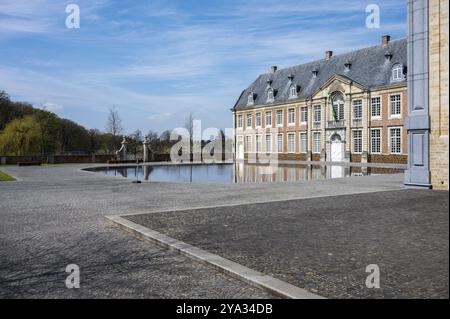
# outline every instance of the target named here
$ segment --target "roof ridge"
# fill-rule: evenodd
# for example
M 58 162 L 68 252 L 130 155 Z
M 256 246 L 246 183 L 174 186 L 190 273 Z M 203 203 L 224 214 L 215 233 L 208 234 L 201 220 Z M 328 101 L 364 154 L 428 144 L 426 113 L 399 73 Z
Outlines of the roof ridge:
M 365 50 L 371 49 L 377 47 L 384 46 L 381 44 L 375 44 L 377 45 L 373 45 L 366 47 L 360 48 L 355 50 L 342 53 L 335 55 L 332 56 L 331 59 L 338 57 L 341 57 L 347 55 L 356 53 Z M 276 71 L 277 73 L 283 71 L 287 70 L 301 66 L 305 66 L 311 64 L 322 62 L 325 60 L 323 59 L 317 59 L 312 61 L 311 61 L 294 65 L 283 68 L 281 68 Z M 408 39 L 405 37 L 403 38 L 398 39 L 394 40 L 391 40 L 388 45 L 393 43 L 396 42 L 402 41 L 406 41 Z M 272 72 L 268 71 L 270 72 L 261 73 L 258 77 L 265 75 L 272 74 Z

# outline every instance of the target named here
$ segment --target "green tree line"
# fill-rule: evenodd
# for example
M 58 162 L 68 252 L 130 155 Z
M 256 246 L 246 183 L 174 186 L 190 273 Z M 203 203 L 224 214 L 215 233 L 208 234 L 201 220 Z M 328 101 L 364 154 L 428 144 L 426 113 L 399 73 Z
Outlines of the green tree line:
M 5 91 L 0 90 L 0 155 L 25 155 L 82 153 L 113 154 L 120 145 L 123 135 L 120 117 L 115 109 L 111 109 L 109 115 L 106 127 L 108 132 L 102 132 L 97 129 L 88 129 L 70 120 L 62 118 L 47 110 L 35 108 L 30 103 L 12 101 Z M 168 152 L 173 143 L 170 139 L 170 132 L 166 131 L 160 135 L 150 130 L 147 135 L 151 142 L 152 149 L 156 152 Z M 144 137 L 142 131 L 138 130 L 127 136 L 129 150 L 137 156 L 140 154 Z

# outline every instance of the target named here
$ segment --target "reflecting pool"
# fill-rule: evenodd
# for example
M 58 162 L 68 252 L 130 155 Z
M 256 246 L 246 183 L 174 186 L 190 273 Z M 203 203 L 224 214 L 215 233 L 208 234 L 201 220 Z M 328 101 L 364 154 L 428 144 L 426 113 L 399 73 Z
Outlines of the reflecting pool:
M 283 182 L 293 182 L 311 180 L 327 179 L 379 174 L 403 173 L 403 169 L 362 167 L 354 166 L 325 165 L 281 164 L 275 167 L 261 164 L 237 163 L 228 164 L 193 164 L 171 165 L 153 165 L 118 167 L 107 167 L 91 168 L 87 170 L 105 174 L 109 176 L 117 176 L 135 180 L 137 179 L 142 180 L 160 182 L 210 183 L 260 183 Z

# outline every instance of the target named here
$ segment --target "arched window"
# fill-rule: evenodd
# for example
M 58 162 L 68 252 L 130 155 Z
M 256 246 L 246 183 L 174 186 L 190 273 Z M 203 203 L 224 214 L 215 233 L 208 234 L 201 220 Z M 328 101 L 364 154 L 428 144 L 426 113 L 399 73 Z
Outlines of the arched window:
M 290 89 L 290 93 L 289 94 L 290 98 L 294 98 L 297 97 L 297 89 L 296 85 L 291 85 Z
M 403 65 L 401 64 L 395 64 L 392 69 L 392 78 L 391 76 L 392 81 L 400 81 L 404 79 L 403 72 Z
M 274 100 L 274 91 L 273 89 L 269 89 L 267 92 L 267 102 L 273 102 Z
M 247 105 L 253 105 L 254 103 L 254 96 L 253 92 L 250 92 L 248 95 Z
M 337 93 L 333 95 L 332 100 L 332 114 L 333 118 L 335 121 L 339 121 L 344 119 L 344 99 L 341 93 Z

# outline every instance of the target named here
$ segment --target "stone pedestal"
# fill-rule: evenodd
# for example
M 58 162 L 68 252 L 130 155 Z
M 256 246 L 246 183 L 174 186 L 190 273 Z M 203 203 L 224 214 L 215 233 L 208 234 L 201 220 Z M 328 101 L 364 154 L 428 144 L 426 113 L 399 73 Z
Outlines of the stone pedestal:
M 320 161 L 321 161 L 325 162 L 326 160 L 326 153 L 324 149 L 322 149 L 320 156 Z
M 361 155 L 361 163 L 368 163 L 368 152 L 364 151 L 363 151 Z
M 116 155 L 119 155 L 119 158 L 122 160 L 126 160 L 127 158 L 127 146 L 128 142 L 127 142 L 125 137 L 123 137 L 123 139 L 121 143 L 121 147 L 116 153 Z
M 148 149 L 149 142 L 147 138 L 145 138 L 143 142 L 143 161 L 145 162 L 149 162 L 149 147 Z
M 345 151 L 345 153 L 343 161 L 346 162 L 350 162 L 351 160 L 351 153 L 349 151 Z

